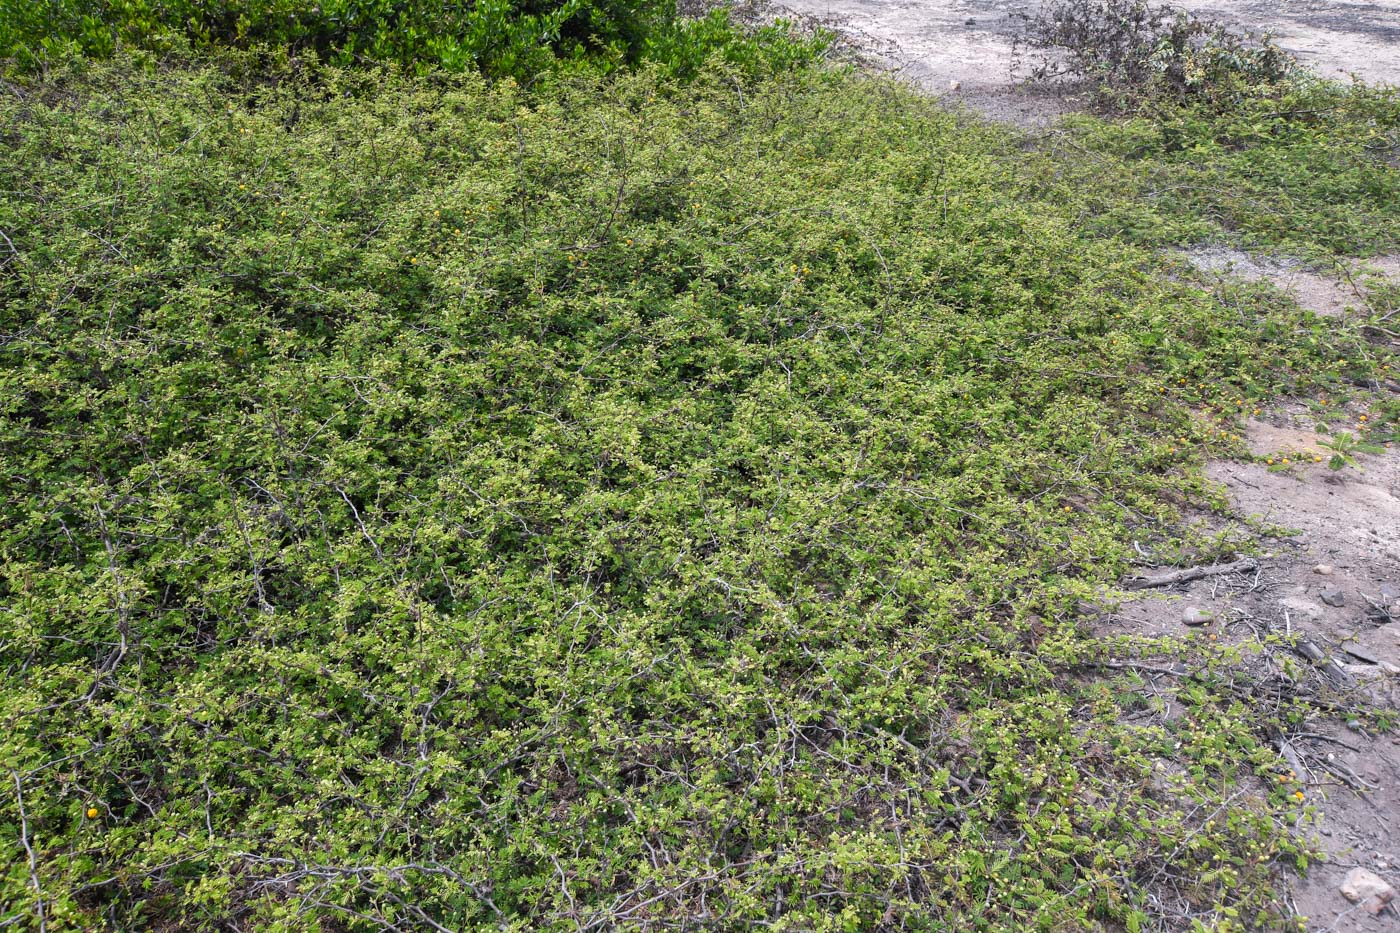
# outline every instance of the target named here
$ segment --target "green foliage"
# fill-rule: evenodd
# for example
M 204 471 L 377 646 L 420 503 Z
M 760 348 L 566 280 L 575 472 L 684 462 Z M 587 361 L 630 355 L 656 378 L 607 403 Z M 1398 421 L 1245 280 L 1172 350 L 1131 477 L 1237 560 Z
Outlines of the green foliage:
M 717 8 L 696 19 L 677 19 L 667 28 L 655 30 L 648 38 L 643 48 L 643 60 L 660 64 L 666 75 L 688 80 L 708 63 L 726 63 L 745 76 L 766 76 L 794 70 L 814 64 L 830 46 L 831 36 L 824 32 L 801 36 L 785 20 L 740 31 L 731 20 L 726 8 Z
M 965 124 L 899 87 L 810 72 L 745 89 L 730 71 L 700 71 L 690 87 L 642 74 L 558 81 L 532 95 L 473 75 L 417 79 L 310 65 L 242 83 L 215 69 L 150 69 L 124 56 L 0 97 L 0 333 L 0 758 L 17 793 L 1 799 L 4 919 L 46 916 L 47 928 L 425 929 L 660 928 L 692 920 L 782 930 L 1072 928 L 1152 922 L 1278 925 L 1271 876 L 1280 859 L 1300 860 L 1292 799 L 1251 783 L 1271 759 L 1266 721 L 1232 695 L 1221 659 L 1203 667 L 1170 725 L 1136 728 L 1122 714 L 1142 698 L 1130 670 L 1114 681 L 1084 677 L 1106 649 L 1077 628 L 1075 606 L 1123 571 L 1135 530 L 1160 527 L 1209 443 L 1189 412 L 1283 388 L 1304 389 L 1362 346 L 1359 335 L 1263 300 L 1223 308 L 1131 242 L 1084 227 L 1098 196 L 996 131 Z M 1211 659 L 1207 642 L 1136 643 L 1135 650 Z
M 1355 455 L 1361 453 L 1380 454 L 1385 452 L 1383 447 L 1363 440 L 1343 431 L 1334 435 L 1328 440 L 1319 441 L 1320 445 L 1331 450 L 1332 454 L 1328 461 L 1329 468 L 1335 471 L 1349 466 L 1358 467 Z
M 691 71 L 711 56 L 746 65 L 750 75 L 813 60 L 822 49 L 823 39 L 799 39 L 781 23 L 744 35 L 721 9 L 696 22 L 677 17 L 674 0 L 322 0 L 18 0 L 0 0 L 0 59 L 13 58 L 23 69 L 33 69 L 70 51 L 107 56 L 120 45 L 165 49 L 186 42 L 202 47 L 271 47 L 296 52 L 311 51 L 339 62 L 394 62 L 416 71 L 477 69 L 487 74 L 529 79 L 555 66 L 609 69 L 647 59 L 659 62 L 677 72 Z
M 1148 244 L 1169 245 L 1227 238 L 1256 249 L 1281 249 L 1295 255 L 1323 257 L 1339 254 L 1371 254 L 1400 246 L 1400 172 L 1395 171 L 1400 144 L 1400 93 L 1396 89 L 1299 81 L 1283 93 L 1249 97 L 1224 115 L 1202 107 L 1160 107 L 1119 123 L 1084 117 L 1069 118 L 1050 145 L 1056 169 L 1076 175 L 1084 186 L 1097 192 L 1094 222 L 1105 231 Z

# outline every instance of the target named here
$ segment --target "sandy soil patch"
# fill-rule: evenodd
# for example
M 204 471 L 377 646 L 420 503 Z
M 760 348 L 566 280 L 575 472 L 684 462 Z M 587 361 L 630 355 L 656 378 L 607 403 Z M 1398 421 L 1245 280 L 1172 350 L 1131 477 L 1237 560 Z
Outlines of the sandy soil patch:
M 1232 247 L 1212 246 L 1187 251 L 1183 257 L 1194 266 L 1223 282 L 1235 279 L 1250 282 L 1266 281 L 1288 295 L 1301 307 L 1323 317 L 1340 318 L 1351 314 L 1387 310 L 1378 308 L 1375 302 L 1375 284 L 1379 282 L 1400 282 L 1400 254 L 1353 261 L 1324 269 L 1293 258 L 1254 256 Z
M 1350 703 L 1400 710 L 1400 449 L 1359 456 L 1359 467 L 1336 471 L 1307 460 L 1280 471 L 1259 463 L 1225 461 L 1209 464 L 1206 475 L 1224 486 L 1237 518 L 1251 518 L 1296 533 L 1267 539 L 1270 550 L 1253 572 L 1205 577 L 1179 586 L 1147 591 L 1093 621 L 1098 632 L 1195 637 L 1259 648 L 1270 635 L 1306 642 L 1326 657 L 1313 670 L 1334 671 L 1339 680 L 1329 688 L 1343 709 Z M 1308 929 L 1359 932 L 1398 929 L 1400 917 L 1389 913 L 1374 916 L 1343 898 L 1339 887 L 1350 869 L 1364 867 L 1400 888 L 1400 737 L 1370 734 L 1361 723 L 1345 724 L 1345 711 L 1334 720 L 1319 720 L 1300 737 L 1278 741 L 1280 755 L 1297 761 L 1305 790 L 1321 814 L 1315 825 L 1300 827 L 1328 856 L 1305 877 L 1290 879 L 1291 898 L 1298 915 L 1308 917 Z M 1244 434 L 1251 451 L 1260 456 L 1305 450 L 1320 437 L 1301 410 L 1275 410 L 1247 423 Z M 1207 626 L 1186 623 L 1192 612 L 1214 618 Z M 1155 686 L 1168 696 L 1174 687 L 1170 675 Z
M 1013 86 L 1013 39 L 1022 15 L 1034 12 L 1040 5 L 1032 0 L 781 0 L 781 5 L 798 14 L 819 19 L 860 39 L 874 57 L 936 95 L 973 107 L 994 118 L 1027 126 L 1044 125 L 1074 106 L 1074 100 L 1060 100 L 1056 95 Z M 1400 0 L 1369 2 L 1333 2 L 1329 0 L 1176 0 L 1175 5 L 1199 14 L 1208 15 L 1238 29 L 1272 33 L 1277 42 L 1307 66 L 1325 77 L 1346 79 L 1351 74 L 1372 83 L 1400 84 Z

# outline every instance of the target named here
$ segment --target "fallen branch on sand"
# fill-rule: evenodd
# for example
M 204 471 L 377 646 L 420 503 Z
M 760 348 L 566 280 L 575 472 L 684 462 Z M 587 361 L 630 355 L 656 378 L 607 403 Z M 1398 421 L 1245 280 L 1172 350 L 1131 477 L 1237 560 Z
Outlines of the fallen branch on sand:
M 1234 562 L 1186 568 L 1154 575 L 1130 577 L 1123 582 L 1124 588 L 1132 590 L 1169 586 L 1188 582 L 1205 577 L 1223 574 L 1248 572 L 1258 569 L 1258 561 L 1252 558 L 1246 558 Z

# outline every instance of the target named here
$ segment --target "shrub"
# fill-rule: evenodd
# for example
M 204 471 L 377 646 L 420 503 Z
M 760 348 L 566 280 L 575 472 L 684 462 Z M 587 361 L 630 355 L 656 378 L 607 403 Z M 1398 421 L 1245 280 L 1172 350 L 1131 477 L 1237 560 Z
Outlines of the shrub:
M 0 0 L 0 57 L 14 58 L 22 68 L 33 68 L 65 50 L 107 56 L 120 44 L 157 47 L 185 39 L 199 46 L 269 46 L 316 54 L 344 64 L 357 61 L 394 62 L 417 71 L 478 69 L 487 74 L 530 78 L 556 63 L 606 69 L 635 64 L 645 58 L 672 64 L 677 72 L 692 71 L 697 62 L 715 54 L 758 70 L 810 60 L 820 51 L 820 40 L 801 40 L 780 23 L 748 36 L 731 24 L 721 8 L 697 23 L 677 17 L 674 0 L 319 0 L 41 0 Z
M 1226 442 L 1195 417 L 1278 386 L 1305 387 L 1346 359 L 1359 379 L 1382 359 L 1346 328 L 1244 296 L 1227 307 L 1160 270 L 1150 251 L 1085 231 L 1083 191 L 993 130 L 966 125 L 905 89 L 807 70 L 749 89 L 706 69 L 687 87 L 641 73 L 554 81 L 532 93 L 470 74 L 419 79 L 327 66 L 261 75 L 245 87 L 218 69 L 146 68 L 124 57 L 0 95 L 0 514 L 0 826 L 4 918 L 48 916 L 50 929 L 670 929 L 1086 928 L 1280 923 L 1271 873 L 1298 855 L 1291 798 L 1259 787 L 1274 713 L 1243 705 L 1205 642 L 1136 642 L 1136 649 L 1195 660 L 1180 714 L 1154 727 L 1122 720 L 1139 694 L 1083 675 L 1106 648 L 1075 621 L 1078 601 L 1098 594 L 1195 482 L 1186 466 Z
M 770 75 L 803 67 L 819 60 L 832 43 L 832 35 L 822 31 L 801 34 L 791 22 L 780 19 L 772 23 L 735 26 L 726 7 L 710 9 L 693 18 L 679 18 L 668 28 L 658 30 L 647 40 L 643 52 L 644 59 L 660 63 L 666 74 L 684 79 L 692 77 L 709 62 L 725 61 L 746 76 Z
M 1222 25 L 1166 5 L 1155 6 L 1144 0 L 1056 0 L 1026 18 L 1017 45 L 1039 51 L 1029 76 L 1038 81 L 1067 76 L 1089 82 L 1104 103 L 1119 108 L 1153 100 L 1167 100 L 1178 103 L 1207 102 L 1223 111 L 1263 86 L 1276 85 L 1293 73 L 1293 59 L 1266 36 L 1234 33 Z

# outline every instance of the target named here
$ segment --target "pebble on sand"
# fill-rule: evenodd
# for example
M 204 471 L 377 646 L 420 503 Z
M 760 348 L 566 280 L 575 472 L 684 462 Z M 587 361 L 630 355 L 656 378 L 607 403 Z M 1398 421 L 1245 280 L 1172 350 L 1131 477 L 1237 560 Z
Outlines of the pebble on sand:
M 1340 887 L 1340 891 L 1347 900 L 1356 903 L 1362 903 L 1371 914 L 1378 914 L 1396 895 L 1395 889 L 1381 877 L 1364 868 L 1357 867 L 1349 871 Z
M 1214 614 L 1193 606 L 1185 609 L 1182 617 L 1185 624 L 1189 626 L 1196 626 L 1205 625 L 1214 620 Z

